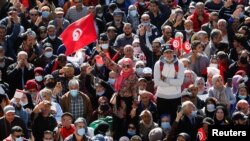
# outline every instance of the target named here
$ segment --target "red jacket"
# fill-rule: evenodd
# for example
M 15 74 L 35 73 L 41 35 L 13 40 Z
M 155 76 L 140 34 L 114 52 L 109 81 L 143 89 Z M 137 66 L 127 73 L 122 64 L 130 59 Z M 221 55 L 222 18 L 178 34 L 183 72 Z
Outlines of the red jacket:
M 198 16 L 196 11 L 186 19 L 190 19 L 193 23 L 193 28 L 194 32 L 196 32 L 200 31 L 202 25 L 209 22 L 209 14 L 205 12 L 203 14 L 203 20 L 201 23 L 198 19 Z

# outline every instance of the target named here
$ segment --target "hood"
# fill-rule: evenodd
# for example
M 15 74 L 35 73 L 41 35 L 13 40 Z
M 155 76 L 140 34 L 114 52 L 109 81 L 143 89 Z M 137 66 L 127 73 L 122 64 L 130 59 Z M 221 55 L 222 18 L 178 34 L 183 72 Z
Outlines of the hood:
M 177 58 L 176 54 L 175 56 L 174 54 L 173 59 L 171 62 L 167 62 L 167 61 L 164 57 L 163 55 L 158 59 L 165 64 L 166 63 L 171 64 L 176 62 L 177 60 L 178 62 Z

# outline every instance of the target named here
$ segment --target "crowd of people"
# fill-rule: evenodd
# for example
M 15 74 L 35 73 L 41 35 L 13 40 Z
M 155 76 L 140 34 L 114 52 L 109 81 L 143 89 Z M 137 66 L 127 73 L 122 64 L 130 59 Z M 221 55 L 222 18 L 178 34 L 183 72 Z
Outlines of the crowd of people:
M 250 109 L 250 98 L 249 94 L 250 86 L 250 7 L 247 0 L 114 0 L 66 0 L 1 0 L 0 5 L 0 134 L 0 140 L 11 141 L 136 141 L 206 141 L 208 136 L 208 125 L 249 125 Z M 94 24 L 98 38 L 95 42 L 83 47 L 73 54 L 66 57 L 65 52 L 69 47 L 65 47 L 60 36 L 68 26 L 89 14 L 94 14 Z M 182 47 L 176 48 L 176 39 L 180 39 L 179 44 L 190 43 Z

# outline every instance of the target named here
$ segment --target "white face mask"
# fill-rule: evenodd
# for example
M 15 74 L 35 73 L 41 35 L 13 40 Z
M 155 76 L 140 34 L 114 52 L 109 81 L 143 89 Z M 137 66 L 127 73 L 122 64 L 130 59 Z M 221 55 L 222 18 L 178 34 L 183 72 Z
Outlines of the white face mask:
M 139 47 L 134 47 L 133 50 L 134 50 L 134 54 L 138 54 L 141 53 L 141 48 Z
M 23 141 L 22 137 L 18 137 L 20 138 L 16 138 L 15 141 Z
M 101 44 L 101 48 L 104 49 L 108 49 L 108 44 Z
M 35 80 L 39 82 L 41 82 L 43 80 L 43 76 L 39 75 L 37 76 L 35 76 Z
M 134 17 L 135 15 L 136 17 L 137 11 L 135 10 L 131 10 L 130 13 L 130 15 Z
M 210 67 L 218 68 L 218 64 L 210 63 L 209 66 Z
M 103 13 L 98 13 L 97 16 L 99 17 L 103 17 Z
M 49 35 L 49 38 L 53 40 L 56 38 L 56 35 Z
M 108 81 L 111 85 L 114 85 L 115 81 L 115 79 L 109 78 Z
M 207 104 L 207 110 L 208 112 L 212 112 L 215 111 L 215 105 L 213 104 Z
M 190 30 L 184 30 L 188 33 L 190 33 L 194 30 L 192 29 L 188 29 Z
M 47 51 L 49 52 L 45 52 L 44 54 L 46 58 L 50 58 L 53 54 L 53 52 L 51 51 Z
M 26 106 L 28 103 L 28 101 L 22 102 L 24 101 L 20 101 L 20 103 L 22 106 Z
M 139 67 L 141 68 L 136 68 L 136 72 L 139 76 L 140 75 L 143 73 L 143 70 L 144 68 Z
M 243 78 L 244 82 L 247 82 L 249 78 L 248 77 L 246 74 Z

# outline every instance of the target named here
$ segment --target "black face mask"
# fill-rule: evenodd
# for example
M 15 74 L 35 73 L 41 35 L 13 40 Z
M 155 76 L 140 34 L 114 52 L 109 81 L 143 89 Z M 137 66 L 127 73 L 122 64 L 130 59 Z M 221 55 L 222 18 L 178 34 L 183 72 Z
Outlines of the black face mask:
M 240 63 L 244 65 L 246 65 L 248 63 L 247 58 L 247 56 L 243 56 L 245 57 L 240 57 Z
M 144 77 L 147 81 L 151 81 L 152 79 L 152 77 L 150 76 L 146 76 Z
M 108 111 L 109 109 L 109 105 L 107 104 L 103 104 L 105 105 L 100 105 L 100 110 L 104 112 Z
M 54 88 L 56 84 L 55 82 L 48 82 L 45 86 L 50 89 Z

